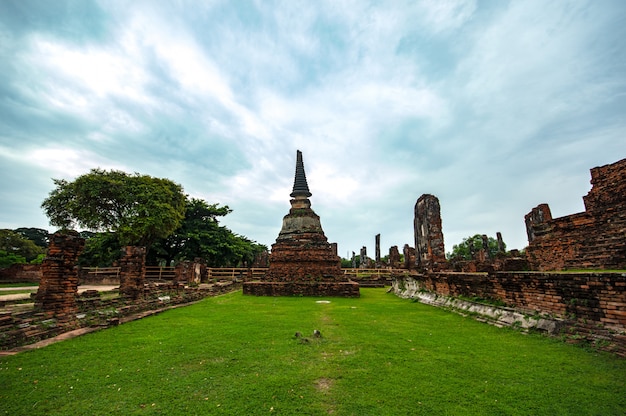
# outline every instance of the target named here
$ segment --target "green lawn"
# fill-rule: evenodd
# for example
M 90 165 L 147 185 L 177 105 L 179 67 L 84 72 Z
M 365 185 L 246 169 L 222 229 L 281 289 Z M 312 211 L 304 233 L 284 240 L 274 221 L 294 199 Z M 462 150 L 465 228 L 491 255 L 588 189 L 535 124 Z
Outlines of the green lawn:
M 0 288 L 4 288 L 21 287 L 35 287 L 35 288 L 39 286 L 39 284 L 37 283 L 23 282 L 25 283 L 0 283 Z
M 626 411 L 626 361 L 604 353 L 593 352 L 536 335 L 524 335 L 509 329 L 500 329 L 442 310 L 401 299 L 380 289 L 361 289 L 361 299 L 329 298 L 330 304 L 319 304 L 317 298 L 277 298 L 244 296 L 239 292 L 207 299 L 199 303 L 22 354 L 0 358 L 0 415 L 95 415 L 164 414 L 171 415 L 216 414 L 247 415 L 260 414 L 305 415 L 623 415 Z M 322 339 L 311 337 L 314 329 L 321 330 Z M 301 331 L 308 341 L 294 337 L 296 331 Z

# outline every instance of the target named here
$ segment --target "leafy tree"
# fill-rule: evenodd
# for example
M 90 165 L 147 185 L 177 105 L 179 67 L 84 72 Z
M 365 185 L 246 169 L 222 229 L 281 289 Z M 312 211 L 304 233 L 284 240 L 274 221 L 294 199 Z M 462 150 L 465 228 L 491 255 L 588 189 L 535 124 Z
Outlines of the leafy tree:
M 49 234 L 48 230 L 37 228 L 31 228 L 21 227 L 23 228 L 18 228 L 13 231 L 32 241 L 38 246 L 43 248 L 47 248 L 49 243 Z
M 0 250 L 0 268 L 5 268 L 10 266 L 14 264 L 22 264 L 27 263 L 25 257 L 17 255 L 13 253 L 9 253 L 5 250 Z
M 476 234 L 473 236 L 464 238 L 461 243 L 453 246 L 451 253 L 447 253 L 448 259 L 465 260 L 472 260 L 472 253 L 476 253 L 483 248 L 483 242 L 482 235 Z M 491 237 L 488 237 L 488 256 L 494 257 L 498 252 L 498 244 L 497 240 Z
M 6 229 L 0 229 L 0 249 L 3 254 L 1 254 L 3 267 L 16 263 L 25 263 L 37 259 L 37 257 L 44 254 L 45 250 L 37 245 L 32 241 L 26 238 L 20 234 L 14 231 Z
M 89 267 L 112 267 L 115 261 L 119 260 L 121 256 L 122 246 L 116 234 L 111 232 L 95 233 L 87 233 L 81 232 L 81 237 L 86 238 L 85 246 L 78 260 L 78 265 Z
M 169 265 L 172 261 L 192 260 L 199 258 L 205 259 L 208 265 L 213 267 L 226 266 L 234 266 L 252 262 L 256 254 L 268 248 L 244 237 L 237 235 L 227 228 L 219 225 L 218 218 L 228 214 L 233 211 L 227 206 L 220 206 L 216 204 L 209 204 L 199 199 L 188 199 L 186 203 L 185 218 L 181 226 L 171 236 L 156 241 L 148 254 L 148 261 L 152 263 L 162 262 Z
M 92 169 L 89 173 L 78 177 L 72 182 L 53 178 L 56 187 L 42 203 L 42 207 L 49 218 L 51 224 L 65 229 L 79 226 L 93 231 L 116 232 L 121 245 L 135 245 L 148 246 L 157 239 L 167 237 L 179 227 L 184 217 L 185 207 L 185 196 L 181 186 L 167 179 L 162 179 L 136 173 L 132 175 L 116 170 L 106 171 L 99 169 Z

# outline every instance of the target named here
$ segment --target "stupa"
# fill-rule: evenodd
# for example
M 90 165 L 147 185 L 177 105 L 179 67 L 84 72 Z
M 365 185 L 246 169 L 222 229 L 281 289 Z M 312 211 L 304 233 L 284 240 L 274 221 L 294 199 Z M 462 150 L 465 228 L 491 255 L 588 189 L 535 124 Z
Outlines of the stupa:
M 302 154 L 298 149 L 297 153 L 294 183 L 290 201 L 291 205 L 289 212 L 283 219 L 283 224 L 276 241 L 272 246 L 269 262 L 269 269 L 262 280 L 245 283 L 243 289 L 244 294 L 263 296 L 326 296 L 359 297 L 359 284 L 348 279 L 342 272 L 340 259 L 336 251 L 336 246 L 329 243 L 322 229 L 320 218 L 311 208 L 311 203 L 309 199 L 312 195 L 309 190 L 303 163 Z

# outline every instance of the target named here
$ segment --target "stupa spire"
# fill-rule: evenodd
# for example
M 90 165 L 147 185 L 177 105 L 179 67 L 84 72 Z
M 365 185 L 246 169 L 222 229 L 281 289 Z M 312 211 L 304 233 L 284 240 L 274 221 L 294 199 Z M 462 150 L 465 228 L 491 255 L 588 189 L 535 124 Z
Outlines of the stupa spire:
M 307 198 L 312 195 L 309 190 L 306 178 L 302 156 L 302 152 L 297 149 L 297 156 L 295 174 L 293 189 L 290 195 L 292 197 L 303 196 Z

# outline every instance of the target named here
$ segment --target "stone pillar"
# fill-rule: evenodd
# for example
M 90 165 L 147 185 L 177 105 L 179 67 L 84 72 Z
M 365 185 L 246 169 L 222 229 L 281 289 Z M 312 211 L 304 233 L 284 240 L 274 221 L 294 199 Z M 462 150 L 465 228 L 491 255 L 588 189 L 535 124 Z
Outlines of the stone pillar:
M 389 267 L 394 268 L 398 268 L 400 265 L 400 256 L 399 251 L 397 246 L 391 246 L 389 250 Z
M 120 261 L 120 294 L 133 299 L 137 299 L 143 296 L 145 276 L 145 269 L 146 247 L 126 246 L 123 250 L 123 255 Z
M 529 243 L 530 243 L 547 228 L 547 223 L 552 220 L 551 211 L 548 204 L 543 203 L 539 205 L 531 210 L 531 212 L 525 215 L 525 222 L 528 239 Z
M 60 323 L 70 323 L 74 321 L 77 310 L 76 300 L 77 288 L 79 282 L 78 273 L 75 264 L 84 247 L 85 241 L 76 231 L 56 232 L 50 239 L 47 256 L 43 261 L 41 267 L 42 275 L 36 297 L 35 308 L 46 312 L 50 312 L 55 315 Z
M 416 252 L 415 248 L 411 247 L 407 244 L 406 243 L 403 249 L 404 259 L 404 267 L 407 269 L 411 269 L 415 267 L 416 261 Z
M 497 232 L 496 234 L 497 240 L 497 245 L 499 254 L 500 253 L 504 253 L 506 252 L 506 248 L 503 240 L 501 232 Z
M 207 280 L 207 266 L 205 260 L 201 258 L 195 258 L 194 260 L 193 281 L 189 283 L 199 284 L 202 282 Z
M 381 261 L 380 242 L 380 234 L 375 235 L 375 268 L 380 268 L 381 266 Z
M 35 299 L 35 308 L 42 311 L 52 313 L 61 324 L 69 324 L 75 320 L 77 311 L 76 300 L 76 295 L 78 291 L 78 271 L 76 267 L 76 262 L 85 245 L 85 240 L 75 231 L 58 231 L 50 237 L 50 244 L 48 248 L 48 254 L 41 264 L 41 278 Z
M 428 269 L 438 269 L 445 267 L 446 261 L 439 200 L 436 196 L 425 194 L 419 197 L 415 205 L 414 229 L 416 256 L 416 266 Z
M 366 268 L 368 267 L 367 250 L 365 246 L 363 246 L 360 251 L 360 261 L 359 268 Z
M 483 234 L 481 237 L 482 241 L 482 248 L 484 251 L 487 257 L 491 258 L 491 254 L 489 250 L 489 243 L 488 236 Z
M 356 256 L 354 251 L 352 251 L 352 268 L 356 268 L 357 267 L 356 264 Z

